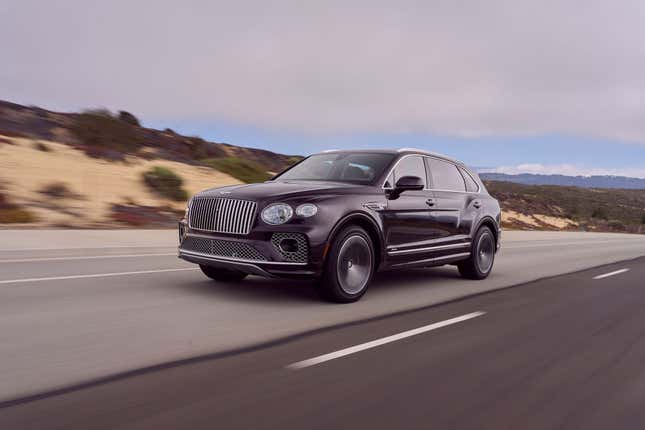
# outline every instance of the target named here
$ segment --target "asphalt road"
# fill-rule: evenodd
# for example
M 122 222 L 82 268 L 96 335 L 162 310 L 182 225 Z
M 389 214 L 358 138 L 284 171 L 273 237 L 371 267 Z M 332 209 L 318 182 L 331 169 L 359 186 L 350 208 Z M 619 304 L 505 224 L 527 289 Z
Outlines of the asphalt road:
M 192 428 L 297 428 L 318 429 L 341 428 L 383 428 L 572 429 L 641 428 L 645 418 L 645 305 L 645 257 L 416 310 L 328 329 L 250 351 L 163 368 L 37 400 L 6 405 L 0 411 L 0 429 L 96 428 L 161 429 Z
M 317 329 L 395 313 L 559 274 L 645 255 L 645 237 L 624 235 L 522 232 L 507 232 L 492 276 L 483 282 L 462 280 L 453 267 L 380 274 L 364 299 L 353 305 L 334 305 L 321 302 L 310 284 L 252 278 L 239 285 L 218 284 L 205 278 L 197 269 L 175 258 L 175 232 L 0 232 L 0 402 L 44 393 L 151 366 L 202 356 L 215 356 Z M 477 319 L 490 319 L 489 313 Z

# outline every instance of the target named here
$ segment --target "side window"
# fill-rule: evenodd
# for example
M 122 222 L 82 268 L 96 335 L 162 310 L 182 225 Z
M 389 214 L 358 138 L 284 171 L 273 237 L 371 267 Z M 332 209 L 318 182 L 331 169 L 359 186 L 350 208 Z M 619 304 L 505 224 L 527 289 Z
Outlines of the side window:
M 479 187 L 475 181 L 469 173 L 464 169 L 460 168 L 460 172 L 461 172 L 466 184 L 466 191 L 471 192 L 478 192 Z
M 430 158 L 428 163 L 433 182 L 433 188 L 440 190 L 461 191 L 465 191 L 466 189 L 464 179 L 456 166 L 451 163 L 433 158 Z
M 398 164 L 394 170 L 394 185 L 402 176 L 416 176 L 422 179 L 425 188 L 427 184 L 426 172 L 424 162 L 422 157 L 418 156 L 407 156 L 402 159 Z

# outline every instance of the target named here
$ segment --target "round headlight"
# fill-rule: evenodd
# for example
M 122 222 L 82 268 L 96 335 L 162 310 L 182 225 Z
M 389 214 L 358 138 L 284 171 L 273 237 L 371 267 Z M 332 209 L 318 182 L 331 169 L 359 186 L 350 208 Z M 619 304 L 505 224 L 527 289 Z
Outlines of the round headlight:
M 299 216 L 304 217 L 310 217 L 315 215 L 316 214 L 318 209 L 316 205 L 312 204 L 303 204 L 299 206 L 298 206 L 296 210 L 296 214 Z
M 293 209 L 289 205 L 282 203 L 275 203 L 266 207 L 262 212 L 261 216 L 263 221 L 269 224 L 273 225 L 277 225 L 285 223 L 291 219 L 293 215 Z

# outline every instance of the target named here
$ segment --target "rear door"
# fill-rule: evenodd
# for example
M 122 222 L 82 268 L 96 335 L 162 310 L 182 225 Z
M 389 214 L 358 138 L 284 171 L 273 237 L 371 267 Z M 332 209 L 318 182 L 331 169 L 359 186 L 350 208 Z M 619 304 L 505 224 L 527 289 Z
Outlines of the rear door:
M 434 194 L 435 203 L 432 208 L 431 217 L 434 223 L 440 231 L 440 243 L 466 242 L 470 241 L 469 233 L 472 222 L 472 210 L 471 205 L 476 197 L 467 192 L 464 178 L 458 167 L 451 162 L 427 156 L 426 161 L 428 170 L 432 179 L 432 190 Z
M 431 215 L 433 200 L 433 193 L 428 188 L 428 179 L 423 156 L 409 155 L 400 160 L 385 183 L 384 188 L 393 188 L 397 180 L 404 176 L 418 176 L 425 182 L 425 190 L 403 192 L 398 198 L 389 200 L 387 209 L 382 212 L 389 261 L 393 264 L 406 262 L 412 259 L 417 260 L 424 259 L 427 252 L 422 249 L 439 236 L 440 231 L 433 223 Z

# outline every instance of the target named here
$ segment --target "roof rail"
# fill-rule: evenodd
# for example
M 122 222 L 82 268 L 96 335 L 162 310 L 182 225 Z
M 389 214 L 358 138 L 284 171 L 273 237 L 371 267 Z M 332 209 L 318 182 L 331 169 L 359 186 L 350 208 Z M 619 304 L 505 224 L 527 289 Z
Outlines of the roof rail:
M 445 159 L 453 162 L 458 163 L 463 165 L 464 163 L 461 161 L 445 155 L 438 153 L 422 149 L 416 148 L 400 148 L 396 151 L 401 152 L 417 152 L 428 155 L 434 156 L 436 157 Z

